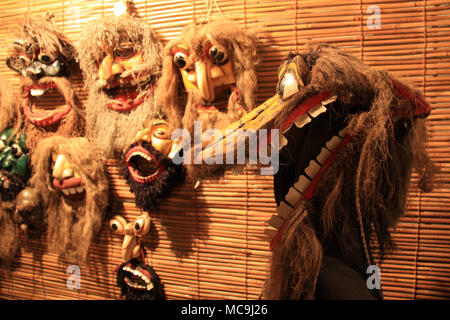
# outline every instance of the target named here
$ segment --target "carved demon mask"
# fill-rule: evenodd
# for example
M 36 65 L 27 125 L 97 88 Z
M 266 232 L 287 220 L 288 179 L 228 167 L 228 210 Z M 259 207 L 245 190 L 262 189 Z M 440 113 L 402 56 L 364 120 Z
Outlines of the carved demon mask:
M 332 46 L 318 45 L 301 52 L 289 55 L 279 69 L 279 80 L 276 94 L 239 121 L 231 125 L 223 140 L 224 148 L 217 149 L 212 144 L 203 150 L 213 154 L 215 150 L 226 150 L 225 145 L 237 147 L 233 140 L 237 129 L 280 129 L 279 152 L 280 167 L 274 178 L 274 189 L 278 214 L 271 217 L 266 234 L 270 237 L 273 253 L 271 270 L 264 292 L 264 297 L 271 299 L 329 298 L 369 298 L 380 297 L 380 291 L 369 292 L 365 284 L 366 268 L 373 263 L 371 251 L 368 244 L 371 236 L 376 236 L 381 256 L 393 247 L 389 228 L 394 225 L 403 212 L 412 168 L 415 167 L 419 177 L 419 186 L 424 190 L 430 190 L 434 167 L 426 153 L 424 144 L 426 135 L 424 118 L 428 116 L 431 109 L 420 94 L 385 72 L 368 67 L 352 56 Z M 348 293 L 348 286 L 359 290 Z
M 149 266 L 143 263 L 140 259 L 144 259 L 143 249 L 139 239 L 149 233 L 151 226 L 151 219 L 148 213 L 145 212 L 133 221 L 128 223 L 126 219 L 120 215 L 116 215 L 110 219 L 109 224 L 113 233 L 124 237 L 122 245 L 122 257 L 125 262 L 118 267 L 117 274 L 117 284 L 121 289 L 121 293 L 126 299 L 133 300 L 159 300 L 165 298 L 163 287 L 155 271 Z
M 107 157 L 117 156 L 118 157 L 137 132 L 143 126 L 143 122 L 154 114 L 156 107 L 153 96 L 156 81 L 160 74 L 161 64 L 161 44 L 149 25 L 138 18 L 124 15 L 117 17 L 106 17 L 88 24 L 83 32 L 79 41 L 79 60 L 85 79 L 85 83 L 89 90 L 87 112 L 87 135 L 94 140 Z
M 124 165 L 122 172 L 135 196 L 137 206 L 148 212 L 155 210 L 162 199 L 166 198 L 170 193 L 171 189 L 177 184 L 183 182 L 185 174 L 183 165 L 175 165 L 169 157 L 174 145 L 171 139 L 171 133 L 167 121 L 163 119 L 153 119 L 146 124 L 144 129 L 138 132 L 135 138 L 136 142 L 130 145 L 124 154 Z
M 6 61 L 7 66 L 21 76 L 22 91 L 21 114 L 25 120 L 25 128 L 28 132 L 30 149 L 32 148 L 39 137 L 48 132 L 54 132 L 67 136 L 77 136 L 83 134 L 83 115 L 78 105 L 78 101 L 73 90 L 71 80 L 76 68 L 75 59 L 75 51 L 69 39 L 57 29 L 53 22 L 46 18 L 26 16 L 16 31 L 10 54 Z
M 47 226 L 47 243 L 50 249 L 56 251 L 60 256 L 76 262 L 85 263 L 89 247 L 100 229 L 102 221 L 108 201 L 108 184 L 103 161 L 98 158 L 98 151 L 93 149 L 89 141 L 85 138 L 67 138 L 59 136 L 53 136 L 41 140 L 32 157 L 34 166 L 30 185 L 40 196 L 44 210 L 45 221 Z
M 195 119 L 201 121 L 203 131 L 212 128 L 222 128 L 234 121 L 253 108 L 254 93 L 257 84 L 255 66 L 257 62 L 256 50 L 257 44 L 255 35 L 242 29 L 234 22 L 224 19 L 219 19 L 210 23 L 202 25 L 192 25 L 183 30 L 179 37 L 168 42 L 164 49 L 163 64 L 163 74 L 158 89 L 158 102 L 168 110 L 169 119 L 182 119 L 183 127 L 192 133 Z

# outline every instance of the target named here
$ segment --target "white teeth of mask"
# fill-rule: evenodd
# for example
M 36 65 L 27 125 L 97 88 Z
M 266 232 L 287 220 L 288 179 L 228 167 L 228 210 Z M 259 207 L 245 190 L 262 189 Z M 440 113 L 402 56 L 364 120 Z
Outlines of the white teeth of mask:
M 31 89 L 30 93 L 31 93 L 32 96 L 40 96 L 44 94 L 45 90 L 41 89 Z

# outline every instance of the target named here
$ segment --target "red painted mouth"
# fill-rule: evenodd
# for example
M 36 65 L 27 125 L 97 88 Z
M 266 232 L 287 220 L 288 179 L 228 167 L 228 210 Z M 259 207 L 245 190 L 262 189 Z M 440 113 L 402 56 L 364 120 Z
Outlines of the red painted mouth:
M 82 178 L 77 177 L 79 178 L 71 178 L 65 179 L 61 181 L 55 178 L 53 180 L 53 186 L 58 189 L 61 190 L 62 194 L 67 198 L 73 201 L 79 201 L 84 200 L 86 193 L 86 191 L 84 187 L 82 182 Z
M 110 83 L 101 89 L 109 96 L 110 100 L 107 105 L 110 109 L 121 112 L 132 111 L 142 104 L 145 100 L 154 90 L 155 86 L 152 86 L 146 90 L 141 90 L 150 84 L 152 77 L 149 75 L 140 76 L 145 79 L 140 81 L 131 75 L 127 77 Z M 138 80 L 139 84 L 137 84 Z
M 153 287 L 153 284 L 151 282 L 151 276 L 148 270 L 146 270 L 138 266 L 136 268 L 133 264 L 129 263 L 122 268 L 122 270 L 127 273 L 124 277 L 125 283 L 130 287 L 137 289 L 150 291 Z
M 43 84 L 34 84 L 31 86 L 25 86 L 22 90 L 26 93 L 26 97 L 22 104 L 22 109 L 25 116 L 31 123 L 35 125 L 40 127 L 44 127 L 52 125 L 61 121 L 64 116 L 68 114 L 72 110 L 69 104 L 64 109 L 60 110 L 41 110 L 43 109 L 35 110 L 32 109 L 31 99 L 33 95 L 33 90 L 38 90 L 43 91 L 42 95 L 48 90 L 57 88 L 55 82 L 48 82 Z
M 140 183 L 145 184 L 153 183 L 165 169 L 164 167 L 160 165 L 154 156 L 141 146 L 137 146 L 130 149 L 126 154 L 125 159 L 126 165 L 130 173 L 134 180 Z

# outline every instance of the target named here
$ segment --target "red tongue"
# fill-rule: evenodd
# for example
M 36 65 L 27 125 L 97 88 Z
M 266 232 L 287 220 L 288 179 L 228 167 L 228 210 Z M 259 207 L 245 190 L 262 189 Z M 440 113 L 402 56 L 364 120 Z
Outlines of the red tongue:
M 122 93 L 122 92 L 117 95 L 114 99 L 122 103 L 126 102 L 130 99 L 133 100 L 138 96 L 138 92 L 135 91 L 133 92 Z

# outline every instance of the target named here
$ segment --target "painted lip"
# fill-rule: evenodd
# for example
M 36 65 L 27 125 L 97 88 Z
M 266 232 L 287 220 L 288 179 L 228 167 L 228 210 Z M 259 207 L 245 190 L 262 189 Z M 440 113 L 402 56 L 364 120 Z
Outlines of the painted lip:
M 158 177 L 163 171 L 164 173 L 165 168 L 159 164 L 155 157 L 144 148 L 141 146 L 135 146 L 126 153 L 125 158 L 126 165 L 128 169 L 134 180 L 140 183 L 145 184 L 153 183 Z M 139 157 L 149 162 L 153 162 L 154 166 L 157 170 L 153 173 L 147 176 L 142 176 L 137 168 L 133 165 L 132 161 L 131 161 L 133 157 Z
M 149 291 L 153 289 L 153 284 L 151 281 L 151 276 L 148 270 L 146 270 L 138 266 L 136 268 L 133 264 L 129 263 L 121 269 L 125 272 L 124 279 L 125 282 L 129 287 L 140 290 L 145 290 Z
M 107 94 L 111 98 L 107 105 L 110 109 L 115 111 L 124 112 L 133 110 L 140 106 L 150 94 L 154 91 L 155 87 L 154 85 L 141 92 L 137 92 L 139 87 L 144 87 L 150 83 L 152 79 L 151 74 L 141 74 L 138 80 L 135 75 L 130 75 L 108 84 L 102 87 L 101 90 Z
M 86 195 L 86 191 L 84 187 L 82 182 L 82 178 L 71 178 L 65 179 L 61 181 L 55 178 L 53 180 L 53 186 L 61 191 L 64 196 L 65 197 L 73 201 L 80 201 L 84 199 Z
M 55 82 L 50 82 L 43 84 L 34 84 L 31 86 L 25 86 L 22 90 L 26 93 L 26 97 L 22 104 L 22 109 L 24 114 L 28 120 L 32 123 L 37 126 L 44 127 L 52 125 L 61 121 L 64 116 L 68 114 L 71 110 L 70 105 L 67 105 L 66 108 L 61 111 L 52 110 L 44 111 L 45 110 L 34 111 L 31 109 L 31 105 L 30 101 L 33 94 L 32 95 L 33 90 L 37 90 L 44 91 L 39 95 L 42 95 L 46 90 L 57 88 Z

